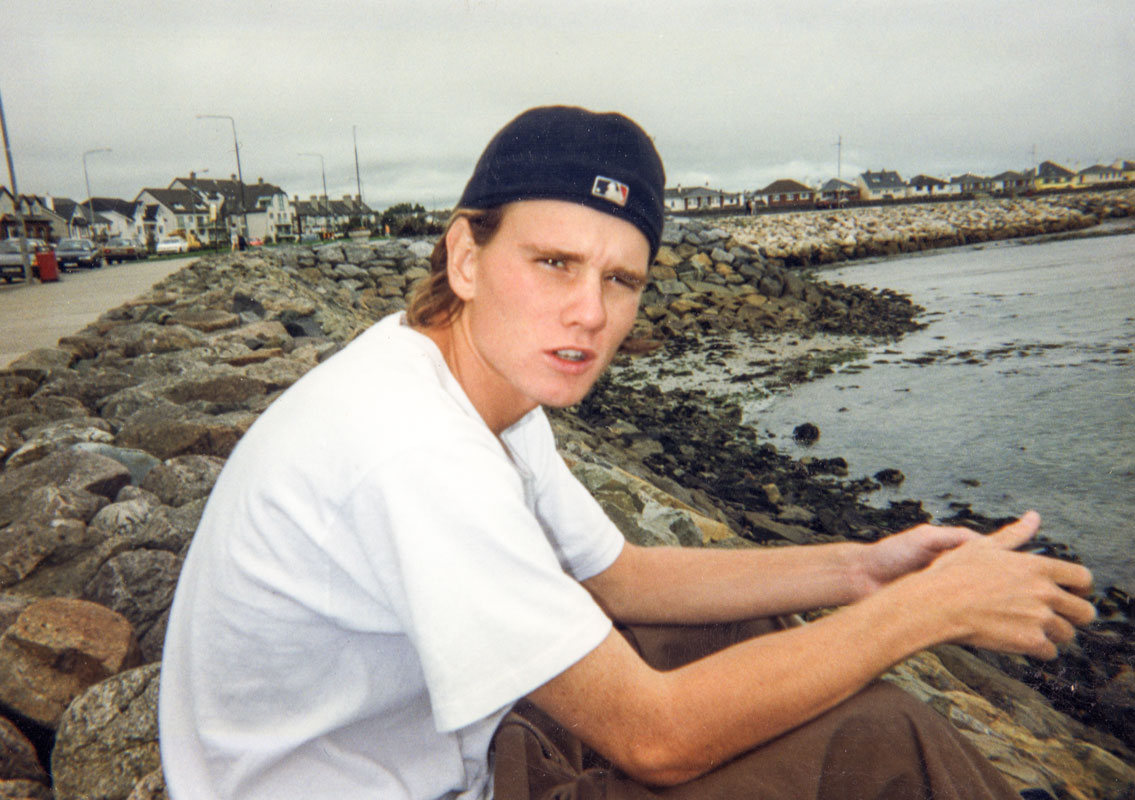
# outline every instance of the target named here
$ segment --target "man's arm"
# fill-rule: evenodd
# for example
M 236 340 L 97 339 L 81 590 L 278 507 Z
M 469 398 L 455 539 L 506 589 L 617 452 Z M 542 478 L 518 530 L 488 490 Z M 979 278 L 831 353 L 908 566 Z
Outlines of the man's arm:
M 636 779 L 652 784 L 676 784 L 692 779 L 731 758 L 817 716 L 858 691 L 890 666 L 923 648 L 944 642 L 957 642 L 1049 659 L 1056 655 L 1056 645 L 1072 639 L 1075 625 L 1086 624 L 1095 615 L 1091 604 L 1079 596 L 1090 591 L 1091 575 L 1082 566 L 1013 551 L 1036 532 L 1036 518 L 1026 518 L 996 533 L 952 548 L 922 569 L 879 584 L 856 603 L 809 625 L 747 641 L 665 674 L 651 669 L 616 632 L 572 667 L 532 693 L 530 699 Z M 828 581 L 805 582 L 803 595 L 834 596 Z M 676 591 L 666 601 L 679 603 Z
M 921 525 L 873 544 L 841 543 L 796 547 L 765 547 L 740 550 L 670 547 L 640 547 L 627 543 L 618 559 L 605 571 L 583 582 L 612 618 L 623 623 L 686 624 L 723 622 L 769 616 L 855 602 L 897 578 L 926 566 L 940 554 L 981 535 L 967 528 Z

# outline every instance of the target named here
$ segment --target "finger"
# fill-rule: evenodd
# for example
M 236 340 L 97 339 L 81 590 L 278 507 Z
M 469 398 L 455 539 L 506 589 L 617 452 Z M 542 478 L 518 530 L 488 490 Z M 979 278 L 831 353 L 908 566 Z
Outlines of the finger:
M 1050 641 L 1057 645 L 1066 644 L 1074 639 L 1076 634 L 1076 630 L 1072 623 L 1063 617 L 1058 615 L 1054 615 L 1045 628 L 1045 634 Z
M 1094 580 L 1091 571 L 1082 565 L 1049 557 L 1036 555 L 1032 557 L 1044 560 L 1044 569 L 1053 581 L 1066 590 L 1082 597 L 1086 597 L 1091 594 L 1094 584 Z
M 1087 600 L 1067 592 L 1062 592 L 1052 603 L 1052 609 L 1071 624 L 1078 626 L 1084 626 L 1090 623 L 1096 618 L 1097 612 L 1093 604 Z
M 998 548 L 1008 550 L 1014 550 L 1031 539 L 1040 528 L 1040 515 L 1034 511 L 1029 511 L 1017 520 L 984 537 L 985 541 Z

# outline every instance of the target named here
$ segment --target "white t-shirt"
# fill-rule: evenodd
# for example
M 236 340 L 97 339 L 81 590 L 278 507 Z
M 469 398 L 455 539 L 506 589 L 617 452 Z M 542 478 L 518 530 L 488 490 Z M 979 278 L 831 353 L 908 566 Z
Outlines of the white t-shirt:
M 481 420 L 431 340 L 407 327 L 401 314 L 386 318 L 291 387 L 256 422 L 234 450 L 210 498 L 181 575 L 166 634 L 159 712 L 163 766 L 172 798 L 476 798 L 488 794 L 487 752 L 492 733 L 509 705 L 583 657 L 608 636 L 612 623 L 578 582 L 605 570 L 620 554 L 624 539 L 557 454 L 548 420 L 538 408 L 502 434 L 507 451 Z

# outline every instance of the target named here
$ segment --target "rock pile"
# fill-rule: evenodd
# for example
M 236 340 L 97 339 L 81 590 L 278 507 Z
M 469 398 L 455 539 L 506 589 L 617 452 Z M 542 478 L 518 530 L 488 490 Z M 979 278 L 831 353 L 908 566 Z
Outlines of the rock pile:
M 234 444 L 275 397 L 376 319 L 404 306 L 407 288 L 426 271 L 430 242 L 401 240 L 304 247 L 203 258 L 50 349 L 29 352 L 0 373 L 0 797 L 125 800 L 164 796 L 156 726 L 157 679 L 168 610 L 181 563 L 211 488 Z M 864 328 L 895 332 L 910 325 L 915 308 L 905 299 L 802 280 L 710 227 L 669 226 L 638 334 L 653 339 L 725 329 Z M 1066 718 L 1023 690 L 997 684 L 994 707 L 978 695 L 982 667 L 969 664 L 965 678 L 944 667 L 913 662 L 899 679 L 952 717 L 1018 781 L 1049 786 L 1067 797 L 1108 797 L 1113 787 L 1135 786 L 1135 771 L 1122 763 L 1123 746 Z M 555 420 L 566 458 L 631 540 L 692 546 L 753 546 L 737 532 L 767 520 L 764 538 L 784 545 L 812 525 L 776 517 L 791 503 L 763 489 L 748 518 L 697 485 L 661 475 L 641 455 L 670 448 L 663 439 L 638 451 L 602 435 L 583 417 L 564 413 Z M 1036 756 L 1060 747 L 1078 755 L 1053 767 Z
M 722 219 L 719 224 L 740 242 L 754 246 L 770 263 L 792 267 L 822 265 L 847 260 L 904 253 L 946 247 L 1087 229 L 1106 219 L 1135 217 L 1135 189 L 1095 193 L 1091 192 L 1034 197 L 843 209 L 836 211 L 812 211 Z

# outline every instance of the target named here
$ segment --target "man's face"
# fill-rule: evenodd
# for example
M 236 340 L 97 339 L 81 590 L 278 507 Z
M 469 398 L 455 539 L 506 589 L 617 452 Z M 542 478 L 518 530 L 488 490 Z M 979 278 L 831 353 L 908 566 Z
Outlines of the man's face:
M 450 282 L 465 304 L 454 326 L 455 340 L 465 349 L 454 373 L 491 427 L 494 420 L 512 422 L 537 405 L 568 406 L 581 400 L 602 372 L 633 325 L 641 293 L 647 279 L 649 245 L 644 235 L 631 223 L 575 203 L 546 200 L 516 202 L 507 207 L 499 231 L 485 247 L 468 247 L 467 256 L 450 262 Z

